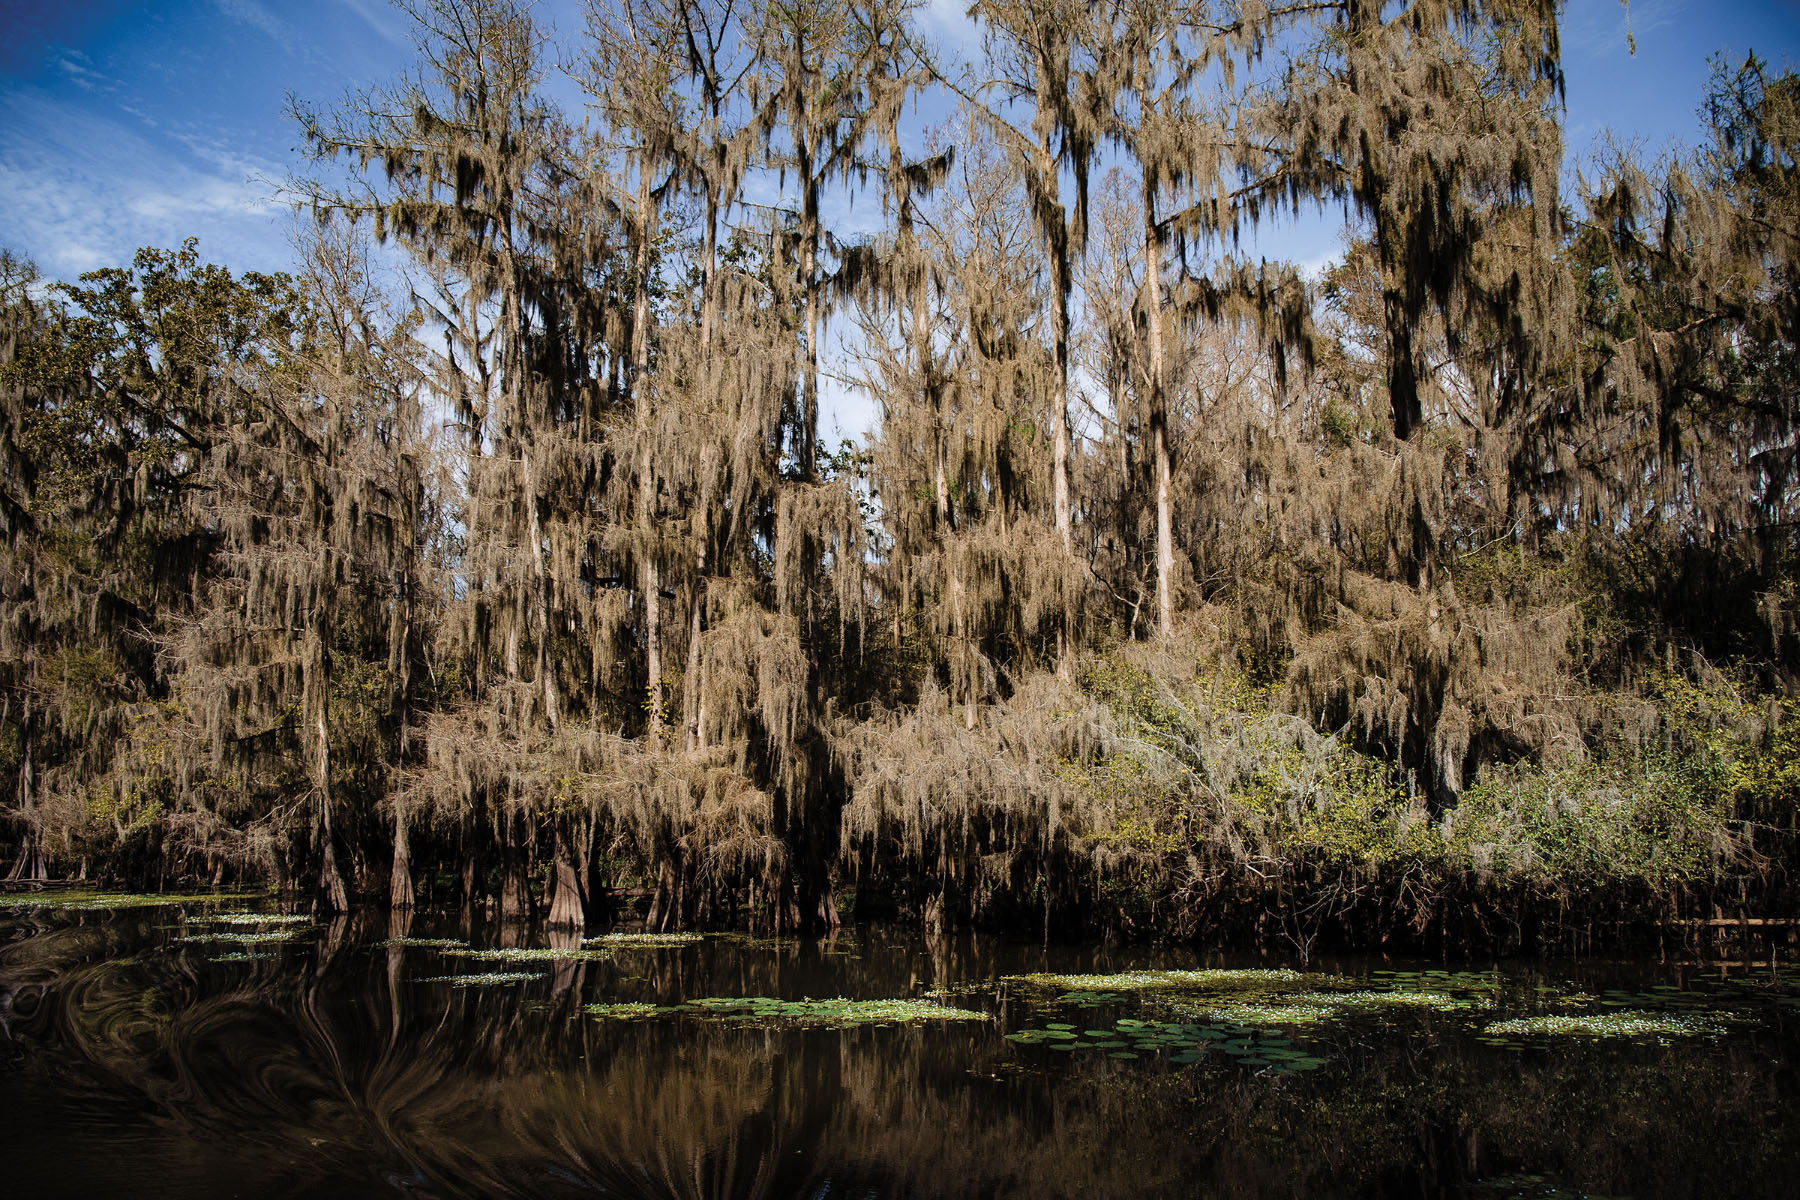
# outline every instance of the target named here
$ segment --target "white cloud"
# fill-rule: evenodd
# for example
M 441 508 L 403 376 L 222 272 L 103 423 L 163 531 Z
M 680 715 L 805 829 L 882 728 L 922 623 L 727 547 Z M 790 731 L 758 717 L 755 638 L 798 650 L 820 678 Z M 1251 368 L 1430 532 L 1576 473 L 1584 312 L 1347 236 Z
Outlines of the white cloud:
M 288 255 L 280 231 L 285 212 L 271 195 L 279 170 L 221 145 L 165 139 L 148 129 L 21 85 L 0 85 L 0 103 L 11 119 L 0 131 L 0 208 L 8 217 L 4 241 L 34 258 L 47 276 L 69 278 L 98 266 L 127 263 L 136 249 L 146 245 L 174 246 L 188 236 L 200 236 L 206 256 L 238 268 L 271 268 L 284 264 Z

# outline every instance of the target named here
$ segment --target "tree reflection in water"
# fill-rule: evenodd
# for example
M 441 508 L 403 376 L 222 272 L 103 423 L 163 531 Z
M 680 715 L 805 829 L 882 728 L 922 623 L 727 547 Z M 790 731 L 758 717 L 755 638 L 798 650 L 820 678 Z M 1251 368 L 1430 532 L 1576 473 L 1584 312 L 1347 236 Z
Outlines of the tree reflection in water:
M 541 979 L 490 989 L 418 981 L 446 970 L 434 949 L 380 944 L 416 932 L 411 922 L 334 922 L 260 960 L 216 962 L 218 946 L 176 945 L 167 913 L 0 917 L 0 1091 L 6 1188 L 13 1195 L 552 1197 L 1023 1196 L 1512 1194 L 1484 1186 L 1529 1171 L 1580 1190 L 1637 1196 L 1780 1194 L 1799 1163 L 1791 1025 L 1784 1018 L 1714 1041 L 1517 1053 L 1476 1043 L 1466 1026 L 1427 1012 L 1333 1036 L 1327 1069 L 1282 1079 L 1209 1057 L 1192 1066 L 1040 1053 L 1005 1042 L 1001 1030 L 1047 1018 L 999 988 L 965 1001 L 995 1011 L 996 1022 L 797 1030 L 674 1015 L 640 1022 L 595 1020 L 581 1006 L 600 1000 L 674 1001 L 697 996 L 910 996 L 941 982 L 990 980 L 1015 971 L 1118 968 L 1097 949 L 1046 951 L 977 938 L 922 941 L 867 932 L 859 942 L 766 944 L 719 940 L 673 949 L 617 951 L 611 959 L 532 964 Z

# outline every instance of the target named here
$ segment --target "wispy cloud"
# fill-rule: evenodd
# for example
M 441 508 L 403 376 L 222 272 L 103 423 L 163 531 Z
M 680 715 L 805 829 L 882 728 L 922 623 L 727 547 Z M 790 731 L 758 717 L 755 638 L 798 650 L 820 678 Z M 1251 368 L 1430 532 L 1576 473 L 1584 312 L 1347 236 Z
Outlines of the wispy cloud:
M 376 33 L 393 46 L 409 53 L 413 50 L 413 42 L 406 25 L 401 21 L 392 5 L 385 0 L 337 0 L 340 4 L 349 9 Z
M 113 92 L 118 85 L 112 78 L 97 70 L 89 56 L 78 50 L 60 46 L 51 46 L 46 55 L 46 61 L 59 73 L 77 87 L 89 92 Z
M 98 266 L 128 262 L 135 249 L 144 245 L 175 245 L 188 236 L 201 235 L 207 255 L 236 267 L 274 267 L 285 258 L 279 231 L 284 209 L 270 195 L 278 169 L 222 145 L 167 139 L 27 86 L 0 85 L 0 104 L 12 119 L 0 131 L 0 210 L 8 214 L 4 241 L 35 259 L 48 276 L 70 278 Z

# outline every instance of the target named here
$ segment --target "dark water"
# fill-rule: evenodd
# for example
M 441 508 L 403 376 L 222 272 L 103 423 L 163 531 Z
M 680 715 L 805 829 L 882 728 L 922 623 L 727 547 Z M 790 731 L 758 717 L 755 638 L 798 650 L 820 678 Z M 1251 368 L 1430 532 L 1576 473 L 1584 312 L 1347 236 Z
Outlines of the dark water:
M 771 943 L 721 937 L 674 948 L 614 948 L 607 959 L 505 964 L 450 956 L 438 947 L 384 945 L 385 923 L 291 924 L 288 942 L 178 941 L 281 928 L 205 923 L 220 905 L 97 911 L 0 908 L 0 1194 L 24 1197 L 306 1197 L 1467 1196 L 1789 1197 L 1800 1191 L 1800 974 L 1648 964 L 1409 964 L 1366 959 L 1314 963 L 1306 980 L 1262 974 L 1152 991 L 1005 980 L 1025 972 L 1098 973 L 1200 966 L 1281 967 L 1132 948 L 1057 948 L 966 936 L 933 941 L 875 928 L 827 941 Z M 928 998 L 988 1015 L 988 1020 L 820 1027 L 796 1023 L 769 1004 L 758 1013 L 690 1008 L 628 1020 L 593 1015 L 585 1006 L 636 1000 L 667 1007 L 702 997 Z M 1649 1022 L 1636 1037 L 1494 1030 L 1503 1018 L 1558 1013 Z M 420 918 L 408 933 L 492 947 L 498 932 Z M 428 979 L 497 969 L 532 973 L 525 981 L 464 987 Z M 1393 991 L 1424 992 L 1424 1004 L 1385 1004 Z

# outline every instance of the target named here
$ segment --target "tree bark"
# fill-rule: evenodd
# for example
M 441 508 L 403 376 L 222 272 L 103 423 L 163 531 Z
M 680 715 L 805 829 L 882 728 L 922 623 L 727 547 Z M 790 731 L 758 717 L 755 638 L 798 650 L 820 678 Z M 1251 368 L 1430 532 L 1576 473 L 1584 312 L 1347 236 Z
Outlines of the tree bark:
M 551 886 L 552 893 L 547 924 L 552 929 L 573 931 L 578 934 L 584 929 L 585 920 L 578 877 L 567 838 L 560 830 L 556 835 L 554 856 L 554 870 Z
M 390 887 L 390 909 L 397 911 L 409 910 L 416 906 L 411 866 L 408 824 L 404 810 L 396 802 L 394 820 L 394 845 Z

